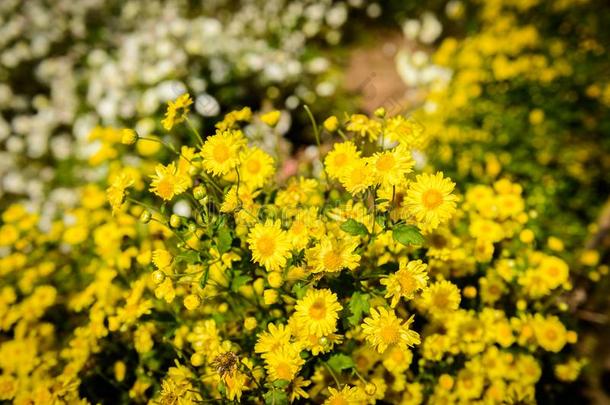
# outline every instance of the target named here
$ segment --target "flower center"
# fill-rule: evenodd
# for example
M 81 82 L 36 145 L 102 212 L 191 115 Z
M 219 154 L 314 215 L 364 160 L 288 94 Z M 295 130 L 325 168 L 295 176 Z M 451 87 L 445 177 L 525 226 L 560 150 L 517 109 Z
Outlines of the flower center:
M 324 300 L 318 299 L 313 303 L 309 309 L 309 314 L 313 319 L 318 320 L 325 318 L 326 314 L 326 306 Z
M 339 167 L 343 166 L 347 163 L 348 159 L 347 154 L 343 153 L 339 153 L 335 155 L 334 160 L 335 165 L 339 166 Z
M 559 276 L 559 270 L 557 267 L 553 266 L 547 268 L 547 274 L 552 277 L 555 278 Z
M 389 344 L 393 343 L 397 341 L 399 337 L 399 331 L 397 327 L 393 325 L 386 325 L 380 329 L 380 336 L 383 341 L 388 344 Z
M 169 176 L 168 176 L 159 181 L 157 185 L 157 191 L 159 195 L 165 198 L 169 198 L 173 195 L 174 189 L 173 178 Z
M 349 405 L 349 403 L 346 399 L 341 396 L 339 397 L 335 397 L 329 400 L 329 405 Z
M 226 161 L 230 156 L 230 152 L 228 146 L 224 144 L 218 144 L 214 146 L 213 151 L 213 156 L 216 161 L 222 163 Z
M 275 250 L 275 243 L 274 239 L 270 237 L 265 235 L 260 237 L 257 242 L 257 248 L 262 256 L 266 256 L 267 257 L 273 255 L 273 254 Z
M 422 202 L 424 206 L 428 209 L 433 209 L 439 206 L 443 201 L 443 196 L 438 190 L 432 189 L 425 191 L 422 195 Z
M 324 267 L 328 270 L 333 271 L 337 271 L 341 269 L 342 261 L 341 256 L 338 252 L 332 251 L 328 251 L 324 256 L 323 261 Z
M 385 154 L 378 159 L 376 163 L 376 167 L 378 170 L 383 172 L 391 170 L 394 166 L 395 165 L 395 161 L 394 157 L 390 154 Z
M 407 274 L 402 275 L 398 280 L 401 288 L 401 292 L 404 294 L 409 294 L 413 292 L 416 288 L 416 282 L 414 277 L 407 273 Z
M 443 293 L 436 293 L 433 299 L 433 303 L 435 307 L 439 308 L 443 308 L 449 305 L 449 300 L 447 294 Z
M 259 161 L 254 159 L 248 161 L 246 166 L 248 171 L 251 173 L 255 174 L 259 172 L 261 168 L 261 165 Z
M 290 381 L 293 377 L 290 365 L 285 362 L 282 362 L 277 365 L 275 369 L 277 376 L 281 379 Z
M 550 329 L 546 331 L 546 338 L 551 341 L 553 341 L 557 339 L 558 335 L 556 331 L 552 329 Z

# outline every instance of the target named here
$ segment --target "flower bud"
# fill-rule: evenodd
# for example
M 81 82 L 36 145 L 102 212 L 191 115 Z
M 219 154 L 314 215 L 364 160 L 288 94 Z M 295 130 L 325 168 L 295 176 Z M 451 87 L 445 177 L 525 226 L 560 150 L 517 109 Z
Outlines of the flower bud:
M 181 219 L 178 215 L 174 214 L 172 214 L 169 222 L 171 227 L 176 228 L 178 228 L 181 224 Z
M 330 116 L 323 122 L 323 126 L 326 130 L 330 132 L 334 132 L 338 129 L 339 125 L 339 122 L 336 116 Z
M 247 317 L 244 321 L 244 327 L 247 331 L 251 331 L 256 328 L 257 324 L 257 322 L 256 318 L 252 317 Z
M 261 121 L 270 126 L 273 127 L 277 124 L 279 120 L 281 115 L 280 111 L 276 110 L 274 110 L 260 116 Z
M 188 225 L 188 230 L 190 233 L 194 233 L 197 229 L 197 225 L 193 222 L 189 222 Z
M 146 224 L 151 221 L 152 216 L 151 212 L 147 210 L 144 210 L 141 214 L 139 218 L 140 222 L 144 224 Z
M 274 271 L 275 272 L 271 272 L 267 277 L 267 280 L 269 284 L 272 288 L 280 288 L 283 283 L 282 275 L 278 272 Z
M 278 298 L 278 294 L 276 290 L 270 289 L 266 289 L 268 290 L 264 290 L 263 296 L 265 305 L 271 305 L 277 302 Z
M 365 392 L 368 396 L 372 396 L 376 393 L 377 389 L 374 383 L 367 383 L 364 388 Z
M 138 139 L 138 135 L 137 134 L 134 130 L 125 128 L 127 129 L 121 129 L 121 143 L 127 145 L 132 145 L 136 143 Z
M 206 195 L 206 190 L 204 186 L 200 185 L 197 185 L 193 190 L 193 195 L 196 200 L 200 200 L 204 198 Z
M 192 294 L 190 294 L 185 297 L 184 302 L 184 306 L 190 311 L 194 310 L 194 309 L 198 308 L 201 303 L 199 296 Z
M 195 352 L 191 357 L 191 364 L 196 367 L 203 365 L 205 361 L 205 357 L 202 353 L 198 352 Z
M 160 284 L 165 280 L 165 276 L 166 277 L 164 272 L 160 270 L 157 270 L 152 273 L 152 278 L 154 283 L 156 284 Z

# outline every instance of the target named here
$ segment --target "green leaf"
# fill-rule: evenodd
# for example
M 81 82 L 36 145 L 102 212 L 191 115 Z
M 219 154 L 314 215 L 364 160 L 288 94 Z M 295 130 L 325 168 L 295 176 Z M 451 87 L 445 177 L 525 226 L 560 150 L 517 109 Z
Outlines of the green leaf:
M 419 245 L 423 244 L 425 240 L 417 227 L 412 225 L 399 225 L 393 229 L 393 238 L 398 242 L 406 246 L 411 245 Z
M 200 286 L 203 290 L 207 284 L 207 283 L 209 276 L 210 269 L 208 265 L 204 273 L 204 274 L 200 280 Z
M 282 389 L 287 387 L 290 383 L 290 381 L 281 379 L 273 382 L 273 386 L 276 388 Z
M 349 302 L 349 308 L 352 314 L 347 318 L 350 324 L 353 326 L 359 325 L 363 314 L 368 312 L 370 308 L 369 302 L 370 296 L 366 294 L 355 292 L 352 296 Z
M 301 282 L 296 282 L 298 283 L 295 283 L 291 290 L 295 295 L 297 299 L 301 299 L 305 294 L 308 288 L 307 285 Z
M 247 275 L 243 275 L 238 272 L 236 272 L 231 282 L 231 291 L 236 292 L 238 292 L 239 288 L 244 285 L 253 278 Z
M 342 224 L 341 224 L 340 228 L 347 233 L 354 236 L 361 235 L 363 236 L 368 234 L 368 231 L 365 225 L 355 220 L 350 218 Z
M 189 250 L 183 253 L 182 253 L 176 257 L 176 259 L 182 262 L 184 262 L 188 264 L 193 264 L 201 262 L 201 258 L 198 251 Z
M 327 363 L 335 372 L 340 373 L 344 370 L 354 368 L 355 364 L 351 356 L 346 355 L 341 353 L 331 356 L 327 362 Z
M 283 405 L 288 404 L 287 392 L 274 389 L 264 394 L 265 405 Z
M 217 246 L 218 250 L 221 254 L 227 252 L 231 247 L 233 239 L 229 230 L 225 227 L 218 228 L 217 239 Z

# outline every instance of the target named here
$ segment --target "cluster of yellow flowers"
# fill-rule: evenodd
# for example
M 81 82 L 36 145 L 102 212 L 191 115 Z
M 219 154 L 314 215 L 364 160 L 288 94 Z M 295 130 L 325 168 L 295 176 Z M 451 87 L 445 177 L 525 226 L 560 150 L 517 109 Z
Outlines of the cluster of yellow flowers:
M 425 107 L 415 113 L 433 139 L 430 156 L 432 163 L 442 168 L 456 180 L 489 182 L 504 176 L 518 179 L 525 188 L 530 208 L 546 214 L 537 219 L 539 237 L 558 236 L 570 248 L 565 256 L 577 255 L 587 235 L 586 226 L 597 219 L 598 211 L 608 196 L 596 191 L 608 187 L 608 171 L 610 167 L 610 145 L 606 135 L 610 105 L 606 96 L 610 90 L 607 77 L 594 72 L 608 71 L 607 44 L 600 23 L 604 18 L 591 1 L 557 1 L 551 4 L 538 0 L 475 0 L 468 21 L 476 21 L 476 29 L 463 36 L 445 36 L 432 57 L 434 63 L 452 72 L 450 80 L 431 87 L 425 98 Z
M 280 404 L 300 400 L 333 404 L 372 404 L 379 400 L 405 404 L 461 402 L 535 402 L 535 387 L 548 365 L 554 367 L 556 378 L 567 382 L 577 378 L 584 361 L 566 355 L 565 347 L 577 341 L 577 334 L 566 326 L 567 306 L 557 297 L 571 288 L 567 264 L 557 257 L 535 249 L 520 185 L 502 179 L 489 186 L 473 186 L 461 197 L 449 177 L 418 168 L 412 152 L 426 144 L 423 128 L 416 121 L 377 110 L 372 117 L 356 114 L 341 120 L 333 116 L 313 128 L 317 140 L 323 133 L 337 140 L 323 158 L 322 176 L 295 175 L 280 183 L 276 178 L 277 161 L 265 151 L 249 144 L 243 126 L 257 119 L 274 128 L 281 113 L 255 114 L 247 108 L 229 113 L 216 126 L 216 133 L 202 139 L 188 120 L 188 94 L 170 104 L 163 126 L 170 130 L 185 121 L 200 145 L 175 147 L 162 138 L 141 137 L 130 129 L 95 128 L 91 138 L 102 144 L 91 164 L 108 167 L 107 184 L 88 184 L 81 189 L 81 203 L 54 221 L 48 232 L 37 229 L 37 216 L 14 204 L 2 214 L 0 273 L 5 283 L 0 292 L 0 399 L 18 403 L 87 403 L 105 399 L 166 404 L 233 400 L 256 403 Z M 135 151 L 141 160 L 123 158 Z M 174 157 L 163 164 L 156 162 L 162 156 Z

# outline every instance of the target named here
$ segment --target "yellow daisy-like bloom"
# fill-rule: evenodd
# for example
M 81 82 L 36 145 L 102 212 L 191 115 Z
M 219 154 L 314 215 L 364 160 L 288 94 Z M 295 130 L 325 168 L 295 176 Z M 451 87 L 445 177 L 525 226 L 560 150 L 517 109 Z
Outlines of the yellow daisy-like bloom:
M 296 302 L 294 317 L 295 317 L 295 323 L 308 330 L 310 334 L 318 336 L 318 337 L 328 335 L 335 331 L 338 317 L 338 312 L 343 308 L 338 302 L 337 295 L 326 289 L 317 290 L 312 288 L 307 291 L 303 298 Z
M 548 351 L 556 353 L 562 350 L 567 342 L 567 331 L 565 327 L 558 317 L 552 316 L 545 318 L 540 315 L 537 315 L 534 320 L 534 324 L 533 324 L 535 336 L 538 343 L 542 348 Z
M 361 405 L 367 402 L 365 400 L 366 395 L 363 393 L 359 387 L 351 387 L 346 384 L 340 391 L 329 386 L 328 389 L 330 396 L 325 400 L 324 405 Z
M 252 188 L 257 188 L 263 186 L 268 179 L 273 176 L 275 171 L 273 158 L 259 148 L 253 147 L 241 153 L 240 158 L 241 162 L 239 168 L 240 180 Z
M 248 185 L 242 184 L 239 188 L 235 185 L 230 188 L 226 193 L 220 210 L 226 213 L 232 212 L 241 207 L 247 209 L 250 214 L 256 211 L 255 203 L 254 199 L 258 196 L 258 191 L 254 193 Z
M 374 181 L 373 174 L 370 167 L 363 159 L 356 160 L 350 167 L 348 171 L 344 173 L 339 179 L 344 188 L 352 195 L 356 195 L 364 191 L 369 187 L 373 185 Z
M 382 128 L 381 123 L 362 114 L 352 114 L 346 127 L 347 130 L 357 133 L 363 137 L 367 137 L 371 141 L 375 141 L 382 132 Z
M 552 256 L 545 256 L 542 260 L 538 269 L 538 270 L 545 278 L 546 283 L 550 289 L 555 289 L 568 280 L 569 274 L 569 269 L 567 264 L 559 258 Z
M 265 360 L 265 367 L 268 373 L 268 376 L 271 381 L 282 380 L 292 381 L 295 377 L 304 363 L 304 360 L 300 357 L 298 348 L 291 346 L 287 346 L 275 351 L 269 353 Z
M 442 223 L 450 219 L 456 209 L 455 196 L 451 194 L 455 185 L 449 178 L 443 178 L 443 173 L 439 172 L 434 175 L 427 174 L 417 175 L 415 183 L 411 183 L 405 200 L 406 205 L 411 213 L 421 225 L 423 229 L 431 230 L 436 228 Z
M 339 143 L 334 143 L 333 150 L 328 153 L 324 161 L 325 169 L 328 175 L 332 179 L 338 179 L 350 170 L 349 169 L 360 157 L 360 152 L 354 143 L 350 141 Z
M 371 308 L 370 317 L 365 318 L 361 326 L 365 340 L 380 353 L 384 353 L 388 347 L 398 347 L 405 350 L 409 347 L 420 344 L 420 335 L 408 327 L 413 323 L 414 319 L 413 314 L 408 320 L 404 321 L 397 317 L 393 309 L 389 310 L 383 307 Z
M 391 150 L 376 153 L 368 159 L 369 165 L 373 172 L 376 184 L 396 186 L 405 182 L 405 175 L 411 172 L 414 164 L 414 161 L 409 151 L 406 147 L 401 145 Z
M 255 353 L 262 353 L 262 357 L 266 357 L 267 354 L 275 352 L 285 347 L 290 345 L 291 331 L 290 327 L 282 324 L 276 325 L 272 323 L 268 325 L 268 331 L 261 332 L 258 336 L 257 342 L 255 346 Z
M 445 280 L 442 280 L 431 285 L 422 292 L 422 300 L 423 306 L 433 315 L 440 316 L 454 311 L 458 309 L 461 299 L 460 292 L 457 286 L 450 282 Z
M 274 271 L 279 270 L 285 265 L 287 260 L 290 255 L 290 242 L 286 232 L 281 229 L 280 221 L 273 221 L 269 220 L 262 224 L 257 224 L 250 232 L 248 238 L 248 242 L 252 255 L 252 260 L 264 267 L 269 271 Z
M 292 381 L 291 386 L 291 391 L 289 395 L 289 399 L 290 403 L 291 403 L 300 398 L 309 398 L 309 394 L 305 390 L 304 388 L 310 385 L 312 381 L 307 380 L 302 377 L 298 376 Z
M 409 261 L 401 259 L 398 271 L 382 279 L 380 283 L 386 286 L 386 293 L 385 298 L 392 298 L 391 305 L 394 309 L 402 297 L 408 300 L 413 299 L 416 292 L 426 287 L 428 279 L 428 275 L 426 270 L 427 266 L 421 260 Z
M 228 130 L 223 132 L 218 132 L 214 135 L 207 138 L 201 149 L 201 155 L 203 159 L 202 166 L 206 172 L 219 176 L 225 175 L 231 172 L 240 162 L 239 157 L 240 152 L 247 143 L 241 131 Z
M 416 121 L 412 119 L 407 119 L 404 117 L 399 115 L 388 119 L 386 124 L 385 133 L 389 139 L 398 142 L 405 147 L 409 149 L 420 148 L 423 146 L 426 140 L 424 133 L 424 127 Z
M 151 176 L 152 180 L 150 190 L 151 191 L 165 200 L 170 200 L 175 196 L 180 194 L 188 188 L 190 183 L 190 179 L 188 175 L 179 172 L 174 162 L 173 162 L 166 166 L 159 164 L 155 167 L 156 174 Z
M 121 210 L 122 207 L 125 200 L 125 190 L 134 184 L 134 181 L 132 177 L 125 174 L 120 174 L 122 175 L 117 176 L 110 186 L 106 191 L 108 200 L 112 208 L 112 214 L 114 215 Z
M 164 249 L 155 249 L 152 253 L 152 259 L 153 263 L 157 268 L 161 270 L 166 268 L 170 266 L 173 261 L 173 257 L 170 252 Z
M 397 346 L 391 347 L 384 353 L 382 363 L 385 368 L 392 373 L 396 374 L 401 373 L 407 369 L 408 369 L 413 359 L 413 353 L 408 349 L 404 349 Z
M 325 237 L 314 247 L 307 250 L 307 259 L 308 265 L 312 267 L 312 273 L 329 272 L 338 272 L 345 268 L 352 270 L 358 266 L 360 259 L 360 255 L 353 253 L 359 243 L 358 239 L 354 238 L 347 238 L 340 240 L 335 240 Z
M 170 101 L 165 115 L 165 118 L 161 121 L 164 128 L 168 131 L 172 129 L 175 125 L 184 121 L 189 111 L 189 106 L 193 104 L 193 101 L 188 93 L 180 95 L 174 102 Z

